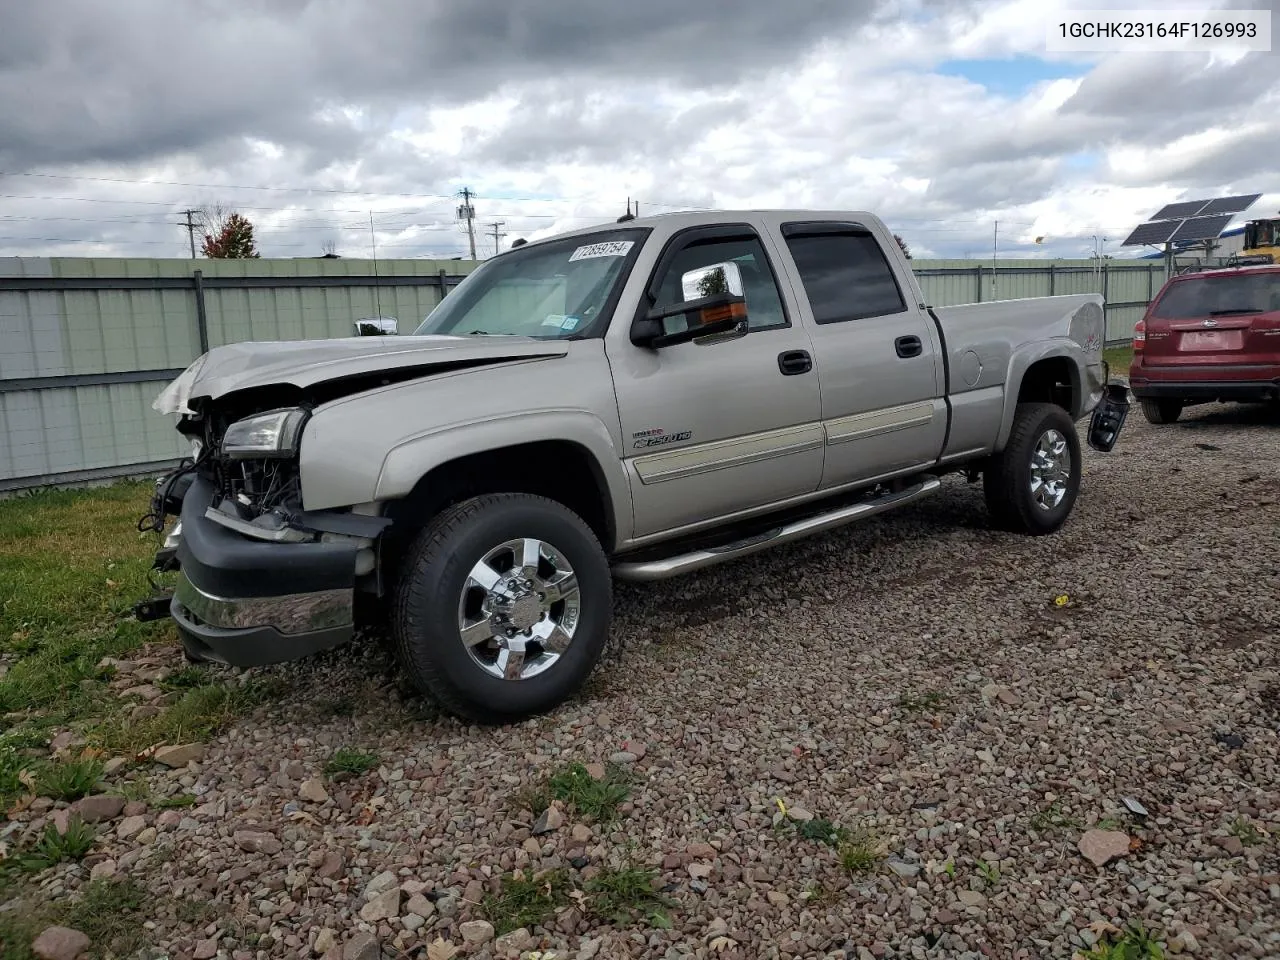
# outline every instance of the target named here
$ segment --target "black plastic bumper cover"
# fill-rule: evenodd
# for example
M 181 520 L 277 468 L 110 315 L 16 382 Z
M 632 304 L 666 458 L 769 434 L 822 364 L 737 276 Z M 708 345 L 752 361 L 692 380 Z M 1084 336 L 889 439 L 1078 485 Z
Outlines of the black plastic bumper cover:
M 1280 399 L 1280 381 L 1136 381 L 1131 384 L 1132 394 L 1139 399 L 1163 399 L 1208 402 L 1220 401 L 1257 402 Z
M 275 543 L 251 540 L 203 516 L 213 499 L 213 488 L 207 479 L 197 478 L 183 497 L 181 537 L 177 552 L 181 575 L 200 594 L 222 600 L 232 610 L 240 599 L 256 610 L 263 611 L 266 622 L 231 626 L 205 622 L 175 598 L 170 608 L 185 648 L 196 659 L 210 660 L 244 668 L 297 659 L 336 646 L 352 637 L 352 623 L 326 624 L 321 629 L 287 632 L 270 622 L 271 597 L 289 598 L 295 602 L 309 594 L 320 596 L 354 590 L 357 546 L 346 543 Z

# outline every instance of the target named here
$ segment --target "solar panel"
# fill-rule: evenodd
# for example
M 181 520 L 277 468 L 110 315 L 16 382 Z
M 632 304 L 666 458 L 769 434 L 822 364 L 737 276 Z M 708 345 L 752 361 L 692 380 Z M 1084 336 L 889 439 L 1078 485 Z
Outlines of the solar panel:
M 1253 194 L 1219 198 L 1211 201 L 1196 213 L 1202 216 L 1218 214 L 1233 214 L 1242 212 L 1259 199 L 1262 194 Z
M 1232 214 L 1196 217 L 1181 222 L 1174 233 L 1169 239 L 1177 242 L 1216 239 L 1231 221 Z
M 1123 246 L 1165 243 L 1183 221 L 1166 221 L 1150 222 L 1139 225 L 1122 244 Z
M 1179 219 L 1190 217 L 1200 212 L 1202 207 L 1212 201 L 1204 200 L 1178 202 L 1169 204 L 1155 214 L 1151 219 L 1155 221 Z

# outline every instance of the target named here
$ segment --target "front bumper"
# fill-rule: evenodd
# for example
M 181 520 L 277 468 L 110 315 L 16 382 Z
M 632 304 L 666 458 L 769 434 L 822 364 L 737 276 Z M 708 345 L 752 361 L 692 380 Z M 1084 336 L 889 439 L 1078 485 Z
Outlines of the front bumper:
M 196 478 L 182 500 L 181 537 L 176 547 L 180 573 L 170 608 L 184 646 L 193 657 L 243 668 L 295 660 L 339 645 L 353 636 L 357 546 L 351 542 L 278 543 L 252 540 L 208 519 L 204 514 L 213 497 L 213 487 L 206 479 Z

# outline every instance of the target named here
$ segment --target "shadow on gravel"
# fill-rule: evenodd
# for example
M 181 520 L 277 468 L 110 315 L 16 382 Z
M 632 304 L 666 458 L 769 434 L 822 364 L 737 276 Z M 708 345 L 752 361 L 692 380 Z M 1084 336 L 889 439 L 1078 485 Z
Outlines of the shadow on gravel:
M 1180 419 L 1171 425 L 1159 428 L 1163 430 L 1177 429 L 1193 431 L 1224 427 L 1280 427 L 1280 404 L 1215 404 L 1188 408 Z

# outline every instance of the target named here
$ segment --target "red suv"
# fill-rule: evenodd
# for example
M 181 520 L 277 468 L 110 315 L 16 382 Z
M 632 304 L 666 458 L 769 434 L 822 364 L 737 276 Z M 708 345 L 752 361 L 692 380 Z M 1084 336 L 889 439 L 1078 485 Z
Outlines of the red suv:
M 1133 358 L 1129 371 L 1131 391 L 1151 423 L 1164 424 L 1176 421 L 1185 406 L 1218 401 L 1280 402 L 1280 264 L 1209 269 L 1174 277 L 1168 280 L 1134 329 Z

